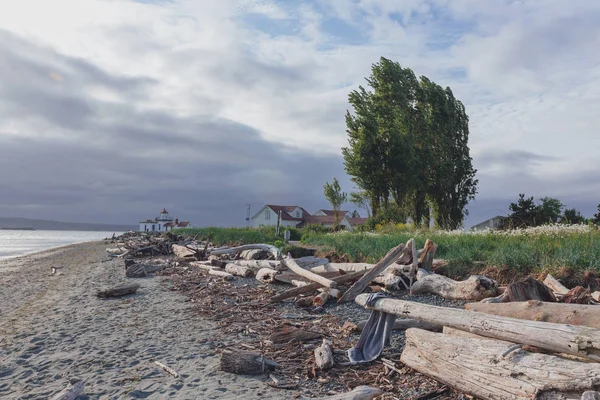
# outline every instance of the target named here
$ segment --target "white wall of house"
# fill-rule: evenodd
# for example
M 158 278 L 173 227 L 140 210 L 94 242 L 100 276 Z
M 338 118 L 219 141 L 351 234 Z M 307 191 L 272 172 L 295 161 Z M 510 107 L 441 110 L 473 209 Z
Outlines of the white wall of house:
M 252 219 L 252 227 L 267 226 L 277 226 L 277 221 L 278 215 L 270 208 L 267 207 Z M 281 226 L 290 226 L 294 227 L 301 221 L 293 221 L 281 220 Z M 291 213 L 294 218 L 297 214 L 299 219 L 302 215 L 302 212 L 299 207 Z
M 144 231 L 148 231 L 165 232 L 172 229 L 170 227 L 166 227 L 163 225 L 171 221 L 152 221 L 150 222 L 140 222 L 140 225 L 139 230 L 143 232 Z

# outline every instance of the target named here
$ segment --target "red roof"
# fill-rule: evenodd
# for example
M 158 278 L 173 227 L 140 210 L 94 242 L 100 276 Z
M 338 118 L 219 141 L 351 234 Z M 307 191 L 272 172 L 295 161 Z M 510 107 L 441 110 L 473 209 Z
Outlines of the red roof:
M 181 227 L 186 227 L 191 223 L 186 221 L 182 221 L 176 226 Z
M 162 208 L 164 209 L 160 212 L 163 213 L 167 213 L 167 212 L 165 208 Z

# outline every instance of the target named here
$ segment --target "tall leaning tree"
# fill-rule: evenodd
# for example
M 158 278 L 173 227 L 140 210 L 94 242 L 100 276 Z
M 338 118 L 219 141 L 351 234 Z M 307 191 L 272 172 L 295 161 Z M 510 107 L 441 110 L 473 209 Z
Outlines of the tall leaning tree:
M 429 224 L 432 215 L 437 226 L 444 229 L 454 229 L 461 225 L 467 212 L 466 206 L 476 193 L 477 182 L 468 147 L 468 119 L 463 104 L 456 99 L 449 88 L 444 89 L 425 77 L 417 79 L 413 71 L 385 58 L 381 58 L 379 63 L 372 65 L 371 75 L 366 79 L 371 91 L 362 87 L 350 93 L 349 101 L 355 113 L 346 112 L 346 120 L 349 146 L 342 149 L 346 170 L 355 184 L 369 197 L 374 217 L 381 215 L 381 207 L 391 201 L 406 211 L 416 225 Z
M 341 206 L 346 202 L 347 198 L 347 193 L 342 191 L 338 181 L 335 177 L 330 185 L 327 181 L 324 186 L 324 194 L 326 198 L 330 203 L 333 209 L 334 213 L 334 228 L 337 229 L 341 218 L 340 213 Z

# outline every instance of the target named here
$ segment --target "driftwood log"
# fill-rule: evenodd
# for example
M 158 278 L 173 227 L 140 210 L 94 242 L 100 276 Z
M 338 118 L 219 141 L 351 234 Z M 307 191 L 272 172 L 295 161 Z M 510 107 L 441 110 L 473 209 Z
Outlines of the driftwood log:
M 284 271 L 279 274 L 274 278 L 279 282 L 291 284 L 296 281 L 303 281 L 307 284 L 309 284 L 306 279 L 290 271 Z M 342 273 L 339 271 L 333 271 L 329 272 L 319 272 L 316 274 L 330 279 L 336 277 L 340 276 Z M 301 285 L 296 285 L 299 286 Z
M 591 294 L 592 299 L 597 302 L 600 302 L 600 291 L 596 291 Z
M 584 326 L 600 329 L 600 307 L 596 305 L 575 305 L 556 303 L 543 302 L 534 300 L 530 301 L 498 304 L 474 303 L 465 304 L 465 309 L 468 310 L 501 316 L 529 320 Z
M 171 245 L 171 250 L 175 255 L 176 257 L 184 259 L 187 258 L 195 258 L 197 252 L 194 250 L 185 246 L 176 244 Z
M 417 328 L 426 330 L 434 332 L 441 332 L 443 327 L 440 325 L 430 323 L 413 319 L 397 318 L 394 323 L 393 330 L 406 330 L 412 328 Z M 357 324 L 357 330 L 361 333 L 363 329 L 367 322 L 365 319 Z
M 72 380 L 67 388 L 63 389 L 63 390 L 52 397 L 51 400 L 74 400 L 82 393 L 85 384 L 85 380 Z
M 307 285 L 287 290 L 274 296 L 270 300 L 270 302 L 276 302 L 303 294 L 312 292 L 322 287 L 319 283 L 312 283 Z M 338 277 L 332 278 L 338 285 L 358 279 L 364 275 L 365 271 L 360 271 L 353 273 L 349 273 Z
M 464 281 L 455 281 L 442 275 L 434 274 L 429 274 L 416 281 L 411 288 L 411 294 L 432 293 L 451 300 L 481 300 L 488 297 L 492 297 L 496 295 L 498 285 L 496 281 L 486 277 L 477 275 L 473 275 Z
M 136 283 L 128 284 L 121 285 L 108 289 L 96 292 L 96 296 L 100 298 L 119 297 L 135 293 L 140 287 L 140 285 Z
M 263 283 L 270 283 L 274 282 L 275 278 L 276 275 L 280 273 L 280 271 L 268 268 L 261 268 L 256 274 L 256 280 L 257 280 Z
M 162 270 L 165 267 L 162 265 L 157 265 L 137 264 L 138 263 L 128 266 L 125 273 L 126 277 L 131 278 L 140 278 L 149 276 L 154 273 Z
M 374 388 L 367 386 L 358 386 L 352 390 L 352 391 L 337 395 L 330 396 L 313 399 L 314 400 L 371 400 L 380 395 L 384 392 L 378 388 Z M 303 398 L 303 400 L 307 400 L 309 399 Z
M 513 283 L 508 285 L 504 293 L 506 300 L 504 301 L 514 302 L 518 302 L 532 300 L 536 300 L 548 302 L 556 302 L 556 298 L 551 290 L 546 285 L 532 277 L 528 277 L 520 282 Z
M 399 256 L 405 247 L 405 244 L 401 244 L 390 250 L 374 267 L 369 270 L 356 282 L 346 291 L 338 301 L 340 303 L 352 301 L 370 284 L 372 280 L 398 259 Z
M 585 288 L 581 286 L 577 286 L 569 290 L 565 295 L 561 297 L 559 301 L 562 303 L 573 304 L 589 304 L 592 299 L 590 290 Z
M 437 249 L 438 245 L 429 239 L 427 239 L 422 253 L 419 258 L 419 268 L 421 268 L 428 272 L 432 271 L 434 257 Z
M 259 375 L 267 373 L 274 370 L 279 365 L 271 360 L 265 358 L 260 354 L 256 353 L 235 351 L 236 352 L 224 352 L 221 357 L 220 363 L 220 367 L 222 371 L 228 372 L 241 375 Z
M 467 331 L 483 336 L 518 343 L 530 345 L 555 352 L 571 354 L 597 361 L 600 361 L 600 330 L 588 327 L 524 320 L 493 315 L 479 312 L 434 306 L 407 301 L 385 298 L 375 300 L 374 306 L 367 308 L 394 314 L 406 318 L 410 318 Z M 356 297 L 356 301 L 360 306 L 365 306 L 368 295 L 364 294 Z
M 569 291 L 569 289 L 567 288 L 555 278 L 550 274 L 548 274 L 544 280 L 543 283 L 549 288 L 557 295 L 562 296 L 566 295 Z
M 327 290 L 323 290 L 319 295 L 313 297 L 313 306 L 318 306 L 316 307 L 322 306 L 329 300 L 330 296 L 330 293 L 328 288 Z
M 290 326 L 285 326 L 279 330 L 272 333 L 269 338 L 273 343 L 287 343 L 291 341 L 296 341 L 301 342 L 308 341 L 314 339 L 320 338 L 322 335 L 316 332 L 308 331 Z
M 290 269 L 294 273 L 311 281 L 316 282 L 325 287 L 333 288 L 337 285 L 335 281 L 331 280 L 301 267 L 300 267 L 289 254 L 287 259 L 282 260 L 282 263 Z
M 584 392 L 581 398 L 581 400 L 600 400 L 600 392 L 596 391 L 587 391 L 585 392 Z
M 334 362 L 333 353 L 331 345 L 331 341 L 327 339 L 323 339 L 321 346 L 317 347 L 314 352 L 315 356 L 315 361 L 317 369 L 321 370 L 325 370 L 329 369 L 334 366 Z
M 584 392 L 598 388 L 600 384 L 600 363 L 582 363 L 551 355 L 531 353 L 518 349 L 510 350 L 506 343 L 487 339 L 473 339 L 434 333 L 417 329 L 408 329 L 406 333 L 406 345 L 400 360 L 406 365 L 447 385 L 482 399 L 507 400 L 554 399 L 580 399 Z
M 225 265 L 225 272 L 237 276 L 246 277 L 250 277 L 254 276 L 254 272 L 252 269 L 245 266 L 237 265 L 233 263 L 232 263 Z
M 372 269 L 375 264 L 361 263 L 330 263 L 328 264 L 311 268 L 311 271 L 316 273 L 336 271 L 342 271 L 350 273 Z
M 209 255 L 215 255 L 236 254 L 246 250 L 262 250 L 269 253 L 277 260 L 281 260 L 281 254 L 280 249 L 272 245 L 266 244 L 249 244 L 231 248 L 224 248 L 214 249 L 209 252 Z

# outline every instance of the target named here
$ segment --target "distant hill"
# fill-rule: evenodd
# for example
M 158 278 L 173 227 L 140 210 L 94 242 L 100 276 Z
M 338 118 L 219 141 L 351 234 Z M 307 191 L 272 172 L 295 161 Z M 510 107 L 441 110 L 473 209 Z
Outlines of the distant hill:
M 83 231 L 105 231 L 122 232 L 130 230 L 137 230 L 139 226 L 133 225 L 103 224 L 95 223 L 82 223 L 64 222 L 38 219 L 18 218 L 8 218 L 0 217 L 0 228 L 32 228 L 38 230 L 60 230 Z

